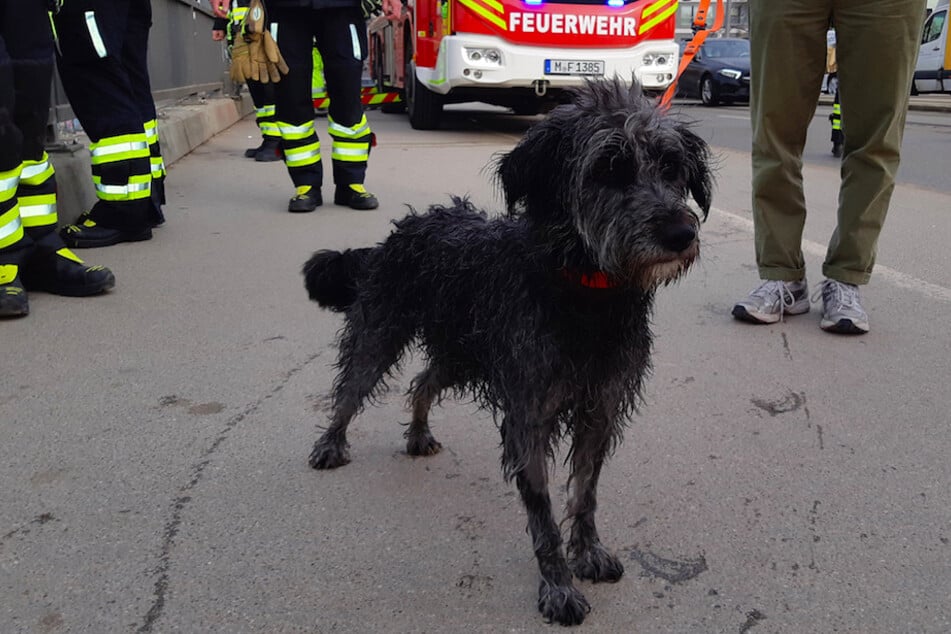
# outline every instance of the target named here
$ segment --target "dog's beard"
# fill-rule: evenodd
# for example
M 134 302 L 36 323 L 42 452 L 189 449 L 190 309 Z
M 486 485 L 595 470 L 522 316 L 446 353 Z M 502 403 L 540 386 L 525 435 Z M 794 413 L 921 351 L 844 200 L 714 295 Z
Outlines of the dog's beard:
M 675 281 L 684 275 L 699 255 L 699 244 L 696 240 L 692 245 L 672 258 L 655 262 L 640 266 L 636 275 L 637 283 L 641 288 L 652 290 Z

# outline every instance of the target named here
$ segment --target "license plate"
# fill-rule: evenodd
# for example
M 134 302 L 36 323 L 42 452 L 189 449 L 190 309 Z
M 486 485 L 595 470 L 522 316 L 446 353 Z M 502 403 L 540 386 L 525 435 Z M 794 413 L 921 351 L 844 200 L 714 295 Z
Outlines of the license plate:
M 603 76 L 605 62 L 601 60 L 575 60 L 545 59 L 545 75 L 582 75 Z

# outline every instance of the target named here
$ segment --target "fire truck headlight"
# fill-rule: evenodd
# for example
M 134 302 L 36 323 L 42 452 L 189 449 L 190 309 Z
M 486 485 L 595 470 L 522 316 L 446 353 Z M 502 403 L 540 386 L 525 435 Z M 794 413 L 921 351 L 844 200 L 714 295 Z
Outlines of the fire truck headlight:
M 660 66 L 663 66 L 667 64 L 667 58 L 664 56 L 658 56 L 656 59 L 656 64 Z
M 480 66 L 501 66 L 501 53 L 498 49 L 492 48 L 464 48 L 464 53 L 468 62 Z
M 654 54 L 650 53 L 644 55 L 642 60 L 643 64 L 643 65 L 648 66 L 652 64 L 653 64 L 655 58 Z

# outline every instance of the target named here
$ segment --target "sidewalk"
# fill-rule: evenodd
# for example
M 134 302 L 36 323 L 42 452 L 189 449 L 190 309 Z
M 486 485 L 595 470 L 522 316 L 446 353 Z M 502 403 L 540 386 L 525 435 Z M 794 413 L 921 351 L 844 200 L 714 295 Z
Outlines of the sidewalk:
M 249 96 L 245 90 L 238 99 L 219 93 L 208 95 L 194 95 L 182 100 L 156 104 L 159 136 L 166 166 L 170 166 L 215 135 L 228 128 L 254 110 Z M 61 135 L 61 146 L 48 151 L 56 172 L 58 189 L 58 213 L 60 226 L 71 224 L 84 211 L 89 209 L 96 200 L 90 174 L 90 158 L 88 148 L 88 139 L 83 133 L 71 133 L 63 131 Z
M 929 94 L 925 95 L 910 96 L 909 107 L 909 111 L 930 112 L 951 112 L 951 95 L 941 94 Z M 832 105 L 833 101 L 833 95 L 824 94 L 820 94 L 819 105 Z

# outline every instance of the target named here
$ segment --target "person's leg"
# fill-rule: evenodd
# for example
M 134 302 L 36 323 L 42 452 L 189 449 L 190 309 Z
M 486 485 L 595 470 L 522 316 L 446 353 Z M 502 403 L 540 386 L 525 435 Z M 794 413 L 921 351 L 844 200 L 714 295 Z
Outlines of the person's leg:
M 875 262 L 877 241 L 885 219 L 899 165 L 900 151 L 912 77 L 919 47 L 920 33 L 924 18 L 925 0 L 836 0 L 834 18 L 837 32 L 839 81 L 843 119 L 847 132 L 844 141 L 844 156 L 841 170 L 842 180 L 837 227 L 831 239 L 823 268 L 826 277 L 853 285 L 867 284 Z
M 290 71 L 275 86 L 276 119 L 281 135 L 285 164 L 297 192 L 288 204 L 288 210 L 294 212 L 310 212 L 323 203 L 320 190 L 323 177 L 319 140 L 314 126 L 314 110 L 310 92 L 312 65 L 312 50 L 315 26 L 320 16 L 310 8 L 283 9 L 272 11 L 272 17 L 277 25 L 277 42 Z
M 98 201 L 79 224 L 64 228 L 62 236 L 70 247 L 99 247 L 126 241 L 151 239 L 151 166 L 149 146 L 129 76 L 120 60 L 129 14 L 130 1 L 93 0 L 90 4 L 66 2 L 55 18 L 59 43 L 57 60 L 61 79 L 71 105 L 90 140 L 91 168 Z
M 753 194 L 752 201 L 755 230 L 756 259 L 761 279 L 794 281 L 805 279 L 805 264 L 801 249 L 801 238 L 806 215 L 802 178 L 802 154 L 808 127 L 816 108 L 826 61 L 826 39 L 832 0 L 750 0 L 751 65 L 751 93 Z
M 255 110 L 256 122 L 262 134 L 262 142 L 260 146 L 246 150 L 245 156 L 263 162 L 282 160 L 283 156 L 280 146 L 280 130 L 276 121 L 275 90 L 275 84 L 270 82 L 266 84 L 248 79 L 247 84 Z
M 330 99 L 328 118 L 328 133 L 332 140 L 332 159 L 335 190 L 334 203 L 357 209 L 372 209 L 378 206 L 377 199 L 363 188 L 372 139 L 372 132 L 363 110 L 361 96 L 363 65 L 368 49 L 365 21 L 357 8 L 324 9 L 317 34 L 316 45 L 323 61 L 327 92 Z
M 809 311 L 809 294 L 801 242 L 806 213 L 802 176 L 802 155 L 808 126 L 814 114 L 826 65 L 826 37 L 832 0 L 750 0 L 751 65 L 752 181 L 752 204 L 756 261 L 760 277 L 766 281 L 733 307 L 732 314 L 737 319 L 753 323 L 776 323 L 786 314 L 802 314 Z

